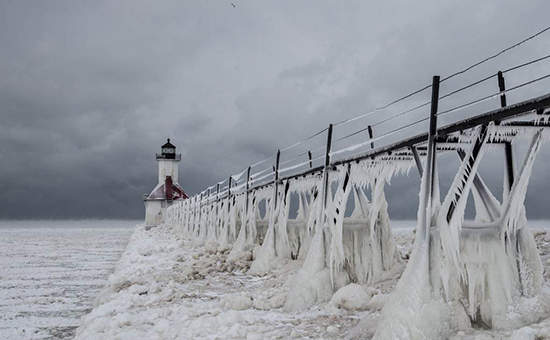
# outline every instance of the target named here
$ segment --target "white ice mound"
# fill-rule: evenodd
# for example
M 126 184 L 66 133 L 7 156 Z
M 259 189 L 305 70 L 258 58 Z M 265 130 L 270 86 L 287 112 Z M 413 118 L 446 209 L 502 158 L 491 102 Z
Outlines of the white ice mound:
M 213 254 L 217 253 L 218 249 L 220 246 L 220 245 L 217 241 L 213 240 L 210 240 L 205 243 L 205 249 L 209 254 Z
M 304 309 L 318 302 L 325 302 L 330 300 L 334 291 L 331 284 L 331 279 L 330 270 L 325 267 L 325 245 L 323 233 L 321 230 L 315 236 L 303 266 L 295 276 L 291 277 L 289 281 L 290 288 L 283 310 L 286 312 L 292 312 Z
M 250 296 L 242 295 L 232 295 L 225 297 L 223 300 L 224 307 L 228 309 L 235 310 L 245 310 L 251 308 L 253 305 L 253 301 L 251 297 Z
M 391 295 L 389 294 L 380 294 L 376 295 L 373 295 L 368 304 L 368 308 L 372 310 L 382 310 L 382 309 L 385 305 L 389 299 Z
M 386 181 L 365 172 L 364 168 L 352 166 L 351 173 L 349 168 L 342 168 L 330 178 L 331 184 L 339 183 L 334 195 L 329 195 L 326 209 L 317 216 L 314 224 L 315 232 L 303 266 L 290 283 L 289 297 L 284 307 L 284 311 L 294 311 L 306 308 L 314 304 L 330 300 L 334 291 L 352 282 L 364 285 L 369 285 L 384 280 L 393 275 L 400 266 L 400 257 L 392 234 L 384 191 Z M 350 217 L 344 218 L 348 200 L 352 192 L 355 199 L 355 208 Z M 368 201 L 365 191 L 371 189 L 372 202 Z M 391 175 L 392 169 L 386 169 Z
M 368 308 L 369 302 L 371 298 L 370 294 L 360 285 L 353 283 L 339 289 L 332 297 L 331 302 L 334 306 L 341 309 L 350 310 L 364 310 Z
M 513 332 L 509 339 L 510 340 L 535 340 L 536 338 L 537 332 L 532 328 L 528 327 L 524 327 L 522 328 L 517 330 Z

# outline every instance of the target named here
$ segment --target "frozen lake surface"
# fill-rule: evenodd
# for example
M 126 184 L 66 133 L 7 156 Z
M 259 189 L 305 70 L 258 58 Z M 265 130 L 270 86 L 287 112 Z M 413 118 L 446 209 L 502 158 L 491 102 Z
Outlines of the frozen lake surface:
M 0 221 L 0 340 L 37 339 L 72 339 L 81 317 L 90 311 L 94 299 L 106 283 L 127 243 L 133 229 L 138 221 Z

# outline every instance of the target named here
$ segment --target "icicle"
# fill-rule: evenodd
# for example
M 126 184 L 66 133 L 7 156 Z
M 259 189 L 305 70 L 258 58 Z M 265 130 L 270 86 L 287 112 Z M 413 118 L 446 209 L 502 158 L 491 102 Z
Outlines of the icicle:
M 441 243 L 444 254 L 458 270 L 459 266 L 460 250 L 459 242 L 468 195 L 472 186 L 478 167 L 483 156 L 484 145 L 487 138 L 486 134 L 481 142 L 481 148 L 471 167 L 470 162 L 474 157 L 474 150 L 476 143 L 472 143 L 470 149 L 467 153 L 456 175 L 449 191 L 442 204 L 440 212 L 437 218 L 437 223 L 440 233 Z M 447 214 L 454 204 L 454 210 L 449 221 L 447 221 Z M 480 134 L 480 128 L 478 128 L 476 133 Z
M 329 223 L 331 234 L 330 264 L 331 282 L 333 289 L 335 288 L 334 279 L 334 275 L 338 275 L 341 271 L 343 266 L 345 257 L 344 253 L 343 232 L 344 216 L 348 198 L 351 191 L 352 186 L 350 178 L 350 168 L 348 167 L 340 170 L 339 185 L 334 198 L 331 202 L 330 207 L 327 211 L 327 218 Z
M 510 199 L 503 205 L 503 213 L 504 225 L 508 234 L 515 234 L 517 230 L 516 228 L 526 194 L 528 182 L 530 178 L 534 161 L 541 145 L 542 130 L 536 132 L 530 145 L 529 152 L 519 173 L 519 175 L 515 181 L 509 195 Z

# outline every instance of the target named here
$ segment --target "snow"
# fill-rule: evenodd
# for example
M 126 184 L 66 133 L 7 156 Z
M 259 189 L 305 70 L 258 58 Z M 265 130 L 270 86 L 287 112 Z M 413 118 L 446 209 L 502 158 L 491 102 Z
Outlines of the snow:
M 136 222 L 130 221 L 0 221 L 0 340 L 50 339 L 72 339 L 79 324 L 79 318 L 91 310 L 93 300 L 105 284 L 124 248 Z
M 349 310 L 365 310 L 369 306 L 369 302 L 371 298 L 370 294 L 360 285 L 352 283 L 339 289 L 331 298 L 331 303 L 337 308 Z
M 327 333 L 329 333 L 329 334 L 334 336 L 338 334 L 339 332 L 339 328 L 335 326 L 332 325 L 327 327 Z
M 354 291 L 360 287 L 367 296 L 373 295 L 364 310 L 350 310 L 334 307 L 334 296 L 311 307 L 293 312 L 286 312 L 282 309 L 291 285 L 289 278 L 295 278 L 303 264 L 301 260 L 288 261 L 263 276 L 247 274 L 251 259 L 241 261 L 242 267 L 230 267 L 227 250 L 213 254 L 206 251 L 204 246 L 193 247 L 191 237 L 182 233 L 180 227 L 163 225 L 146 231 L 144 227 L 137 228 L 107 285 L 95 302 L 95 306 L 91 313 L 83 318 L 76 339 L 216 339 L 274 339 L 278 338 L 315 339 L 371 339 L 380 325 L 380 309 L 393 294 L 400 274 L 384 281 L 366 285 L 344 285 Z M 456 327 L 445 335 L 454 340 L 497 339 L 508 340 L 517 329 L 490 331 L 471 327 L 468 322 L 466 326 L 459 327 L 461 316 L 454 316 Z M 397 253 L 404 258 L 410 251 L 414 235 L 411 221 L 393 221 Z M 535 239 L 544 262 L 550 260 L 550 243 L 544 240 L 546 234 L 534 229 Z M 550 318 L 528 326 L 536 332 L 536 338 L 544 339 L 546 334 L 550 335 Z M 424 313 L 427 324 L 436 325 L 439 315 Z M 548 228 L 550 221 L 536 221 L 532 223 L 538 228 Z M 548 270 L 545 274 L 545 280 L 550 279 Z M 326 280 L 331 281 L 327 269 Z
M 529 327 L 524 327 L 522 328 L 517 330 L 513 332 L 509 339 L 510 340 L 535 340 L 537 334 L 535 330 Z
M 371 298 L 367 306 L 369 309 L 374 310 L 380 310 L 384 307 L 388 300 L 390 296 L 390 294 L 377 294 Z
M 331 311 L 316 307 L 295 313 L 285 313 L 282 309 L 288 289 L 287 280 L 299 270 L 302 261 L 290 261 L 264 276 L 246 274 L 247 267 L 229 270 L 227 253 L 209 254 L 203 246 L 193 248 L 191 238 L 182 234 L 180 229 L 165 225 L 147 230 L 142 226 L 136 229 L 109 282 L 96 300 L 94 309 L 82 319 L 75 339 L 195 339 L 234 338 L 238 339 L 301 338 L 308 336 L 312 338 L 333 338 L 327 327 L 333 326 L 339 329 L 338 336 L 347 335 L 358 318 L 356 312 L 347 314 L 340 311 Z M 204 270 L 206 275 L 194 276 Z
M 220 246 L 220 245 L 217 241 L 211 240 L 210 240 L 205 243 L 205 249 L 208 253 L 213 254 L 217 253 Z
M 225 308 L 235 310 L 245 310 L 250 308 L 253 306 L 254 302 L 251 296 L 248 296 L 244 294 L 242 295 L 230 295 L 224 298 L 223 301 Z

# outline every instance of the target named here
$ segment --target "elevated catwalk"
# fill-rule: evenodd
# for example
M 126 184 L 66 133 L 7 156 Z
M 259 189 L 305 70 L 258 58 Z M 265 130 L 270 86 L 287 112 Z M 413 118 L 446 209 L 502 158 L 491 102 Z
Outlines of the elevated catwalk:
M 528 230 L 524 201 L 534 162 L 550 127 L 550 94 L 544 94 L 550 75 L 535 78 L 506 89 L 504 76 L 548 58 L 544 57 L 519 65 L 440 95 L 440 86 L 449 84 L 450 76 L 443 80 L 435 75 L 431 84 L 389 105 L 334 124 L 227 179 L 184 201 L 176 203 L 168 209 L 168 223 L 179 226 L 200 245 L 213 241 L 223 246 L 232 245 L 230 256 L 237 260 L 258 246 L 249 272 L 265 274 L 284 261 L 303 259 L 303 267 L 292 280 L 284 310 L 295 311 L 329 299 L 336 290 L 350 283 L 370 284 L 387 279 L 405 265 L 397 252 L 391 229 L 384 189 L 393 176 L 407 173 L 415 167 L 422 177 L 415 244 L 407 267 L 383 312 L 375 339 L 442 339 L 450 332 L 472 324 L 487 328 L 515 328 L 534 322 L 550 313 L 550 300 L 542 290 L 542 266 L 533 237 Z M 497 200 L 477 170 L 487 150 L 502 152 L 505 160 L 504 188 L 502 197 Z M 453 153 L 460 161 L 454 180 L 441 202 L 437 166 L 438 156 Z M 464 222 L 466 203 L 469 195 L 474 198 L 476 213 L 475 221 Z M 516 169 L 514 144 L 529 141 L 520 166 Z M 499 91 L 489 90 L 489 95 L 480 95 L 476 87 L 488 85 L 491 79 Z M 524 99 L 508 105 L 508 97 L 512 94 Z M 474 100 L 457 97 L 469 91 Z M 431 98 L 427 101 L 413 97 L 427 94 Z M 397 107 L 405 100 L 410 101 L 408 108 Z M 386 112 L 392 104 L 397 111 Z M 489 108 L 497 101 L 499 108 Z M 432 327 L 435 323 L 446 327 Z

